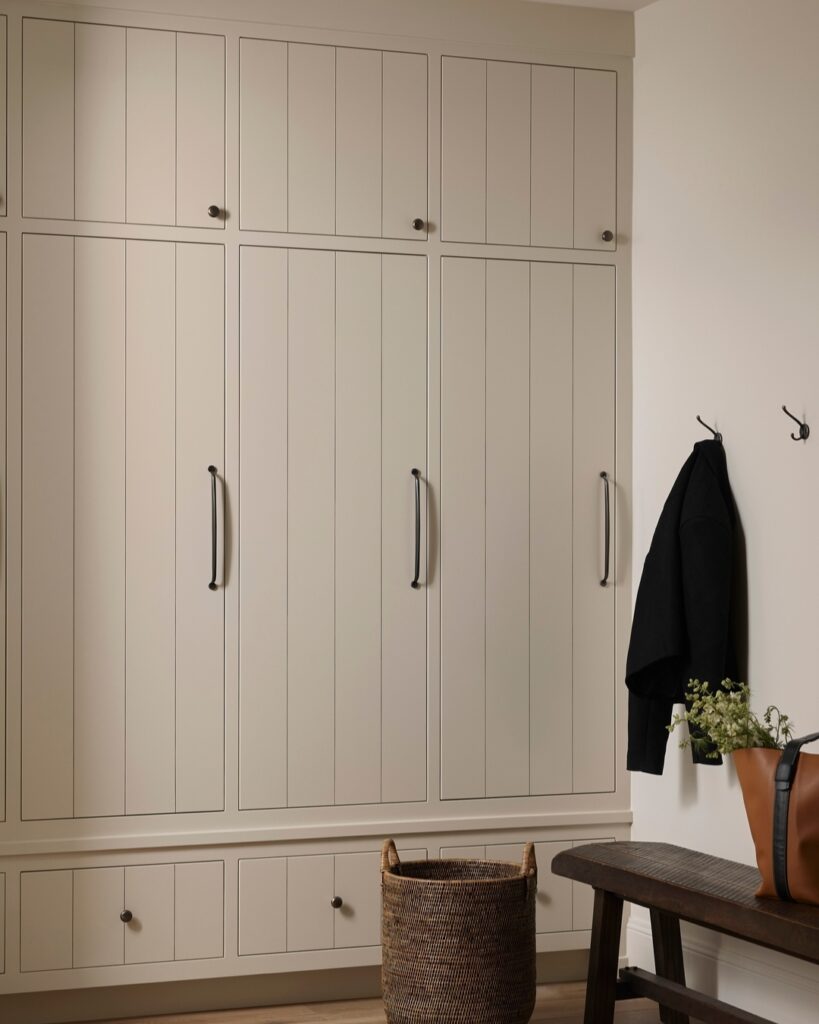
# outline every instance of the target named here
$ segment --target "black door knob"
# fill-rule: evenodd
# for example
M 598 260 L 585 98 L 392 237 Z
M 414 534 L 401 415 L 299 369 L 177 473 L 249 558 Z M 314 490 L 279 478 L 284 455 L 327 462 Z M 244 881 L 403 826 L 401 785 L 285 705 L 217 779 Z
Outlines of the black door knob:
M 133 916 L 131 911 L 126 909 L 121 912 L 120 916 L 120 920 L 124 923 L 128 923 L 132 920 Z
M 602 240 L 606 242 L 611 242 L 614 238 L 614 233 L 610 230 L 605 230 L 602 234 Z
M 421 218 L 415 218 L 412 222 L 412 226 L 416 231 L 420 231 L 424 229 L 425 225 L 425 221 Z
M 218 217 L 220 213 L 220 208 L 216 205 L 209 205 L 207 212 L 209 217 L 214 218 Z
M 340 909 L 343 905 L 343 899 L 339 896 L 334 896 L 331 901 L 331 906 L 335 909 Z

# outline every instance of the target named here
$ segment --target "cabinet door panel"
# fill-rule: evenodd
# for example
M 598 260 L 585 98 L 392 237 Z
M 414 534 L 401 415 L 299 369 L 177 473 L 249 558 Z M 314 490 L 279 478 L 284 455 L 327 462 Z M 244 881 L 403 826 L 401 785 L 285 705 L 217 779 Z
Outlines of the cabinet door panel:
M 175 960 L 187 960 L 220 957 L 224 956 L 224 865 L 222 861 L 175 864 Z
M 531 154 L 531 245 L 571 247 L 574 241 L 574 69 L 532 65 Z
M 224 207 L 225 171 L 225 37 L 181 32 L 176 37 L 177 97 L 177 162 L 176 173 L 177 195 L 176 223 L 184 226 L 222 228 L 222 217 L 210 218 L 207 212 L 209 205 Z
M 73 811 L 73 689 L 74 629 L 73 618 L 74 396 L 71 384 L 74 372 L 74 241 L 69 237 L 23 236 L 23 315 L 22 454 L 24 469 L 22 485 L 22 813 L 24 819 L 72 817 Z
M 129 28 L 127 32 L 127 220 L 132 223 L 159 224 L 175 224 L 176 183 L 175 178 L 176 154 L 176 34 L 172 32 Z
M 75 219 L 121 222 L 125 219 L 126 136 L 126 29 L 114 26 L 77 24 L 75 28 Z
M 382 258 L 382 383 L 381 604 L 382 626 L 381 702 L 381 799 L 386 802 L 424 800 L 427 789 L 426 589 L 429 579 L 426 569 L 427 533 L 426 422 L 427 332 L 427 261 L 420 257 L 385 254 Z M 413 467 L 419 469 L 421 477 L 421 587 L 413 590 L 415 516 Z
M 73 875 L 73 967 L 78 968 L 122 964 L 124 960 L 124 931 L 120 916 L 123 909 L 124 891 L 124 869 L 120 867 L 74 870 Z
M 615 482 L 615 419 L 614 396 L 615 362 L 615 269 L 603 266 L 576 266 L 574 270 L 574 527 L 573 564 L 574 623 L 573 642 L 573 720 L 576 724 L 573 745 L 573 784 L 575 792 L 597 792 L 614 790 L 614 583 L 617 579 L 616 562 L 612 564 L 609 587 L 600 587 L 603 569 L 603 497 L 600 473 L 605 470 Z M 616 483 L 612 483 L 612 536 L 616 536 Z M 586 414 L 589 409 L 596 410 L 593 418 Z
M 382 53 L 378 51 L 338 47 L 336 52 L 336 229 L 337 234 L 379 236 L 382 232 L 381 214 L 382 188 Z
M 380 879 L 380 853 L 358 853 L 335 856 L 335 894 L 343 899 L 343 904 L 335 913 L 335 948 L 342 948 L 379 945 L 380 939 L 381 904 Z
M 384 237 L 403 238 L 426 238 L 426 227 L 420 232 L 411 227 L 414 218 L 427 219 L 427 121 L 427 55 L 384 51 L 383 56 L 383 130 L 382 233 Z
M 1 15 L 0 21 L 0 82 L 0 216 L 5 216 L 7 212 L 7 58 L 7 15 Z
M 442 62 L 442 237 L 446 240 L 481 242 L 486 241 L 486 99 L 487 61 L 445 57 Z
M 239 955 L 267 954 L 287 951 L 287 870 L 288 860 L 284 858 L 253 858 L 239 860 Z
M 74 813 L 78 817 L 124 814 L 125 629 L 125 242 L 118 239 L 78 238 L 75 242 L 74 415 Z
M 334 893 L 334 857 L 330 855 L 288 857 L 287 878 L 287 951 L 292 951 L 333 948 L 334 936 L 334 912 L 331 903 Z
M 335 615 L 335 799 L 337 803 L 377 802 L 381 795 L 381 697 L 382 637 L 381 578 L 382 538 L 381 534 L 382 452 L 381 257 L 377 254 L 337 253 L 336 260 L 336 356 Z
M 287 112 L 288 44 L 269 40 L 240 39 L 240 206 L 241 228 L 283 232 L 288 230 L 288 116 Z
M 126 568 L 126 741 L 125 746 L 126 814 L 167 813 L 175 810 L 175 532 L 176 470 L 175 245 L 166 242 L 128 241 L 126 265 L 126 354 L 127 364 L 125 432 L 126 436 Z
M 288 720 L 288 487 L 288 281 L 288 250 L 243 246 L 241 250 L 240 469 L 240 684 L 240 807 L 263 808 L 287 806 Z
M 124 927 L 124 962 L 129 964 L 173 961 L 174 954 L 174 864 L 162 865 L 131 866 L 124 868 L 124 907 L 131 911 L 134 919 Z
M 74 218 L 74 23 L 23 18 L 23 215 L 29 217 Z
M 486 433 L 486 263 L 482 260 L 444 258 L 442 262 L 441 563 L 441 661 L 442 797 L 447 798 L 483 797 L 486 792 L 485 702 L 485 631 L 486 467 L 484 446 Z
M 73 872 L 69 870 L 24 872 L 20 873 L 20 970 L 25 972 L 68 969 L 72 967 L 73 885 Z
M 526 64 L 488 60 L 486 75 L 486 242 L 525 245 L 530 244 L 530 196 L 531 68 Z
M 335 48 L 328 46 L 290 43 L 289 47 L 288 82 L 289 164 L 289 232 L 334 234 L 336 221 L 335 198 L 335 127 L 336 109 Z
M 288 562 L 288 790 L 290 806 L 325 805 L 334 803 L 334 670 L 335 460 L 334 456 L 335 404 L 335 254 L 325 252 L 291 251 L 289 256 L 288 443 Z
M 616 241 L 604 242 L 601 236 L 604 230 L 616 231 L 616 139 L 617 78 L 615 72 L 583 69 L 575 69 L 575 248 L 609 250 L 616 249 Z
M 7 682 L 6 673 L 6 625 L 7 589 L 6 568 L 7 557 L 6 544 L 6 529 L 1 529 L 0 534 L 0 620 L 5 624 L 0 631 L 0 821 L 6 821 L 6 775 L 7 771 L 6 711 Z M 6 374 L 7 342 L 6 328 L 7 252 L 7 237 L 4 232 L 0 237 L 0 394 L 6 395 Z M 0 488 L 0 515 L 5 524 L 7 515 L 6 431 L 6 418 L 0 415 Z
M 530 778 L 532 794 L 569 793 L 572 789 L 572 652 L 572 604 L 573 466 L 572 446 L 567 439 L 565 425 L 572 422 L 573 298 L 573 269 L 570 265 L 533 263 L 531 267 L 531 339 L 530 512 L 532 527 L 530 546 Z
M 177 407 L 176 430 L 177 465 L 176 474 L 176 811 L 222 810 L 224 796 L 224 573 L 218 568 L 216 590 L 209 589 L 211 541 L 211 464 L 218 468 L 217 499 L 223 494 L 224 480 L 224 254 L 221 246 L 178 244 L 176 255 L 176 387 Z M 224 507 L 219 500 L 217 512 L 217 537 L 224 537 Z M 217 567 L 224 565 L 224 551 L 217 557 Z
M 460 846 L 444 847 L 440 848 L 440 855 L 441 859 L 475 859 L 482 860 L 486 858 L 486 846 L 471 845 L 473 846 Z

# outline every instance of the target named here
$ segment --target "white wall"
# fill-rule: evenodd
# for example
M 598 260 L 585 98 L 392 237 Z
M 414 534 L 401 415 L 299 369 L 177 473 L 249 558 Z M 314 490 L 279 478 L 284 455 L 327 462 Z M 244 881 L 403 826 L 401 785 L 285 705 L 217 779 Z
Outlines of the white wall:
M 774 701 L 791 713 L 802 733 L 819 729 L 819 59 L 819 3 L 812 0 L 660 0 L 636 14 L 634 291 L 635 437 L 635 585 L 664 499 L 694 441 L 708 436 L 694 420 L 697 413 L 723 431 L 730 476 L 745 533 L 748 586 L 748 651 L 743 663 L 758 706 Z M 633 776 L 634 838 L 662 840 L 753 863 L 753 851 L 733 768 L 693 768 L 672 737 L 664 777 Z M 816 1020 L 819 970 L 699 932 L 689 934 L 691 978 L 720 995 L 784 1024 Z M 635 913 L 629 930 L 629 953 L 636 961 L 652 963 L 645 917 Z M 790 441 L 791 423 L 780 410 L 783 403 L 810 422 L 815 433 L 806 443 Z

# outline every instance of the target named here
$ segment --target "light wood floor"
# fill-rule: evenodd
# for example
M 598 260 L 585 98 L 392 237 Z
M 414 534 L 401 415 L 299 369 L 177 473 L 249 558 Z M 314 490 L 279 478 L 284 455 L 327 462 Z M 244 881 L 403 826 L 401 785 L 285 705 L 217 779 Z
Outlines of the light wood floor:
M 131 1018 L 127 1021 L 108 1022 L 108 1024 L 337 1024 L 384 1024 L 385 1018 L 380 999 L 354 1001 L 199 1013 L 135 1019 Z M 582 1024 L 585 984 L 573 983 L 541 986 L 538 990 L 538 1002 L 530 1024 Z M 656 1024 L 659 1019 L 656 1006 L 645 1000 L 632 1000 L 618 1004 L 616 1018 L 619 1024 Z

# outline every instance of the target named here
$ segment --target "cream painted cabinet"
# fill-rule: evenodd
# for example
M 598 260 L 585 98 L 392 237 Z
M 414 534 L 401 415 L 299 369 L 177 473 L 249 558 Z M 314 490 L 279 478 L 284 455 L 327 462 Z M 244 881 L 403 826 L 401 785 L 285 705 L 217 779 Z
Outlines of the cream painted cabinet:
M 222 228 L 225 193 L 225 43 L 223 36 L 23 18 L 23 216 L 39 218 Z
M 8 21 L 6 15 L 0 15 L 0 216 L 6 216 L 8 207 L 7 196 L 7 96 L 7 43 Z M 5 287 L 5 273 L 2 280 Z
M 600 586 L 606 572 L 606 516 L 613 537 L 615 454 L 615 270 L 611 267 L 445 257 L 442 270 L 441 704 L 442 796 L 446 799 L 612 791 L 614 787 L 614 562 L 608 566 L 608 586 Z M 608 507 L 602 473 L 612 482 Z
M 211 477 L 208 467 L 224 470 L 224 259 L 222 246 L 45 235 L 23 236 L 22 741 L 22 815 L 24 819 L 90 817 L 221 809 L 224 804 L 224 604 L 220 551 L 216 589 L 210 589 L 212 534 L 222 548 L 224 479 Z
M 426 582 L 426 484 L 427 261 L 419 256 L 245 247 L 241 250 L 240 413 L 240 771 L 239 804 L 242 809 L 425 800 L 427 791 Z M 412 587 L 417 556 L 420 585 Z
M 6 414 L 0 416 L 0 515 L 2 522 L 0 529 L 0 822 L 6 821 L 6 728 L 7 682 L 6 678 L 7 608 L 7 524 L 8 502 L 7 449 L 7 431 Z M 5 398 L 7 391 L 6 304 L 7 280 L 7 235 L 0 232 L 0 394 Z
M 465 58 L 444 57 L 442 63 L 442 235 L 445 240 L 470 242 L 601 250 L 616 248 L 617 112 L 617 75 L 612 71 Z
M 224 949 L 224 864 L 220 861 L 191 862 L 23 872 L 20 877 L 20 970 L 32 972 L 223 957 Z
M 240 150 L 241 228 L 294 233 L 425 239 L 427 212 L 427 55 L 246 38 L 240 41 Z

